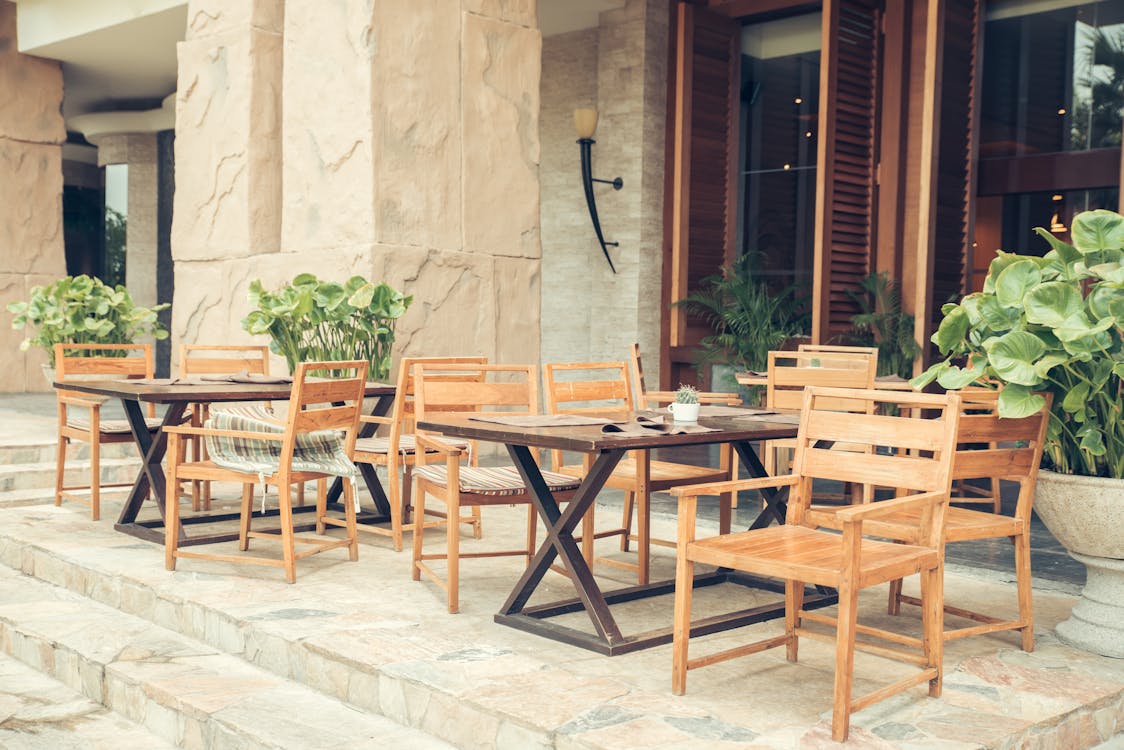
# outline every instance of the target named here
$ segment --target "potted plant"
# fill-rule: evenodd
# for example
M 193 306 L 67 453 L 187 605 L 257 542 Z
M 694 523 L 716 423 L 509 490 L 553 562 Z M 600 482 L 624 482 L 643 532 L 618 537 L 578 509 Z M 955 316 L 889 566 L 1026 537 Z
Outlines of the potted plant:
M 33 286 L 28 300 L 8 303 L 7 310 L 15 314 L 12 325 L 14 329 L 30 328 L 34 333 L 20 344 L 21 352 L 38 345 L 47 351 L 48 363 L 45 367 L 49 380 L 53 380 L 54 344 L 61 343 L 131 344 L 139 337 L 151 336 L 155 339 L 167 339 L 168 333 L 158 320 L 157 313 L 169 307 L 167 303 L 148 308 L 137 306 L 126 288 L 120 285 L 112 287 L 93 277 L 80 275 L 60 279 L 46 286 Z M 114 352 L 96 352 L 100 356 L 113 356 Z
M 1108 210 L 1079 213 L 1072 221 L 1072 246 L 1040 228 L 1036 230 L 1052 247 L 1043 258 L 1002 253 L 992 262 L 982 291 L 943 308 L 944 318 L 932 339 L 949 358 L 934 365 L 911 382 L 920 388 L 934 381 L 952 390 L 985 378 L 1003 385 L 998 400 L 1000 416 L 1022 417 L 1043 407 L 1042 391 L 1054 393 L 1042 470 L 1038 477 L 1035 510 L 1053 534 L 1088 569 L 1087 583 L 1069 619 L 1057 625 L 1058 636 L 1074 645 L 1103 654 L 1124 658 L 1124 515 L 1124 338 L 1124 217 Z
M 915 318 L 902 310 L 899 289 L 886 272 L 877 272 L 866 277 L 861 283 L 861 294 L 847 289 L 848 294 L 860 306 L 862 312 L 852 317 L 851 322 L 855 332 L 851 343 L 863 346 L 876 346 L 878 350 L 878 376 L 896 375 L 903 378 L 911 378 L 915 361 L 922 349 L 914 337 Z
M 694 315 L 711 328 L 713 332 L 701 340 L 704 363 L 726 362 L 736 370 L 764 371 L 767 367 L 768 351 L 782 348 L 786 341 L 808 332 L 809 317 L 795 284 L 773 291 L 767 283 L 757 278 L 756 253 L 746 253 L 730 266 L 723 268 L 721 274 L 710 276 L 701 280 L 699 289 L 674 303 Z
M 314 274 L 302 273 L 276 291 L 266 290 L 258 279 L 250 284 L 249 299 L 254 308 L 241 323 L 250 334 L 271 336 L 271 351 L 284 357 L 292 373 L 300 362 L 363 359 L 369 362 L 369 377 L 376 380 L 385 379 L 389 373 L 395 325 L 412 301 L 412 296 L 406 296 L 384 283 L 375 284 L 359 276 L 353 276 L 344 283 L 318 280 Z
M 681 384 L 675 394 L 675 402 L 669 404 L 668 409 L 673 414 L 673 421 L 679 423 L 697 423 L 700 409 L 697 389 L 691 385 Z

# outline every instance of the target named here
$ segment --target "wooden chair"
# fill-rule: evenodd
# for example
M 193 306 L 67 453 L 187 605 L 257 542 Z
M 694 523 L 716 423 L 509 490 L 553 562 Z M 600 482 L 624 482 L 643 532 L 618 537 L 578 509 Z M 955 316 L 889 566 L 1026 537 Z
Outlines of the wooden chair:
M 235 374 L 243 371 L 249 374 L 269 375 L 269 346 L 184 344 L 180 348 L 179 371 L 181 377 L 205 375 Z M 190 496 L 180 488 L 176 488 L 177 497 L 191 496 L 193 512 L 201 509 L 211 510 L 211 483 L 204 481 L 192 481 Z M 203 427 L 210 414 L 210 405 L 206 403 L 195 403 L 190 405 L 190 426 Z M 193 460 L 206 460 L 205 443 L 197 437 L 190 437 L 180 442 L 181 451 L 190 447 Z M 298 491 L 300 496 L 298 503 L 303 505 L 303 484 Z M 187 459 L 181 456 L 181 462 Z
M 404 527 L 411 504 L 412 473 L 415 462 L 416 441 L 414 435 L 414 396 L 415 390 L 412 372 L 414 364 L 487 364 L 487 357 L 406 357 L 400 361 L 395 398 L 390 415 L 382 417 L 362 415 L 360 421 L 385 426 L 386 434 L 356 440 L 355 461 L 386 467 L 392 525 L 389 529 L 369 524 L 360 524 L 358 530 L 391 537 L 395 551 L 401 551 Z M 461 520 L 472 525 L 475 539 L 481 537 L 480 507 L 472 507 L 472 514 Z M 324 519 L 328 523 L 338 523 L 338 520 Z M 460 447 L 467 447 L 467 443 L 456 443 Z
M 592 512 L 586 517 L 582 536 L 584 557 L 592 562 L 594 539 L 621 535 L 621 549 L 627 550 L 631 532 L 632 508 L 635 502 L 638 520 L 637 549 L 638 559 L 636 564 L 599 557 L 601 562 L 637 571 L 638 584 L 647 584 L 650 579 L 650 548 L 653 543 L 674 546 L 674 542 L 652 539 L 650 529 L 650 494 L 680 485 L 719 481 L 733 477 L 732 448 L 723 444 L 718 468 L 664 461 L 652 460 L 648 450 L 633 451 L 615 467 L 605 486 L 625 491 L 625 508 L 621 527 L 594 533 L 592 527 Z M 628 378 L 627 363 L 621 362 L 548 363 L 544 368 L 544 388 L 549 413 L 599 413 L 607 410 L 625 412 L 633 410 L 635 406 Z M 592 456 L 584 456 L 581 464 L 567 464 L 562 451 L 552 451 L 552 466 L 556 472 L 580 478 L 585 476 L 592 462 Z M 722 529 L 729 530 L 731 496 L 722 497 L 720 512 Z
M 864 389 L 874 388 L 877 365 L 876 353 L 860 352 L 806 352 L 774 351 L 768 354 L 766 397 L 766 409 L 799 409 L 803 400 L 802 391 L 809 386 Z M 795 443 L 791 440 L 771 440 L 762 443 L 762 462 L 768 474 L 775 475 L 787 469 L 786 463 L 781 456 L 782 451 L 790 451 Z M 842 411 L 865 410 L 867 402 L 841 399 L 835 403 L 835 409 Z M 853 493 L 844 487 L 844 497 Z
M 637 409 L 657 409 L 675 400 L 675 391 L 649 390 L 645 378 L 639 344 L 633 343 L 630 347 L 630 374 L 633 386 L 634 401 Z M 698 395 L 700 404 L 737 406 L 742 404 L 742 398 L 738 393 L 716 392 L 709 392 L 699 391 Z
M 179 504 L 173 501 L 166 504 L 165 541 L 166 569 L 175 570 L 178 558 L 193 558 L 283 567 L 287 582 L 296 582 L 296 560 L 339 547 L 348 547 L 350 560 L 358 560 L 354 481 L 343 481 L 347 533 L 344 539 L 324 538 L 322 525 L 317 528 L 318 536 L 299 536 L 294 533 L 292 507 L 293 484 L 324 479 L 330 476 L 356 476 L 352 458 L 366 381 L 367 363 L 362 361 L 304 363 L 298 365 L 285 420 L 276 420 L 262 409 L 216 412 L 213 421 L 217 426 L 200 428 L 188 426 L 169 427 L 169 486 L 185 480 L 237 482 L 243 485 L 239 549 L 247 552 L 250 538 L 269 538 L 281 541 L 282 559 L 194 551 L 179 548 Z M 253 486 L 259 480 L 278 489 L 280 532 L 257 532 L 251 531 Z M 195 435 L 209 440 L 209 459 L 181 462 L 180 440 Z M 327 370 L 354 372 L 351 377 L 332 379 L 313 378 L 310 374 Z M 238 424 L 242 416 L 254 429 L 222 429 L 222 421 Z M 326 494 L 318 494 L 318 515 L 322 515 Z M 296 551 L 297 544 L 307 545 L 300 553 Z M 324 431 L 343 431 L 341 437 Z
M 803 404 L 791 475 L 673 489 L 680 503 L 673 647 L 673 693 L 684 694 L 688 670 L 784 645 L 788 661 L 796 661 L 800 636 L 835 641 L 835 666 L 832 735 L 837 742 L 847 738 L 850 713 L 916 685 L 928 682 L 930 696 L 940 696 L 942 675 L 942 541 L 960 408 L 959 395 L 940 396 L 864 390 L 860 395 L 874 403 L 929 409 L 935 418 L 920 419 L 872 413 L 838 413 L 833 402 L 854 392 L 847 389 L 809 387 L 802 396 Z M 714 654 L 688 659 L 693 568 L 698 562 L 785 580 L 785 633 Z M 697 496 L 769 486 L 790 488 L 785 524 L 698 540 L 695 527 Z M 921 575 L 923 633 L 920 639 L 856 623 L 859 590 L 916 573 Z M 876 483 L 907 476 L 915 494 L 835 511 L 842 534 L 817 529 L 807 516 L 813 479 Z M 854 650 L 858 649 L 921 666 L 920 672 L 861 697 L 852 698 Z M 837 617 L 802 610 L 805 583 L 838 589 Z M 868 538 L 876 520 L 905 509 L 918 510 L 915 526 L 880 529 L 902 544 Z M 865 442 L 872 450 L 861 454 L 844 454 L 819 446 L 820 441 Z M 893 646 L 856 641 L 859 632 L 889 641 Z M 834 637 L 805 623 L 834 625 Z M 919 655 L 900 647 L 920 649 Z
M 103 488 L 131 487 L 133 482 L 101 484 L 100 445 L 135 442 L 127 420 L 106 420 L 101 417 L 102 399 L 77 392 L 60 389 L 57 393 L 58 430 L 55 505 L 60 507 L 64 498 L 89 504 L 92 520 L 100 520 L 100 494 Z M 110 378 L 153 378 L 152 346 L 148 344 L 56 344 L 54 350 L 57 382 L 99 376 Z M 67 450 L 72 440 L 90 445 L 90 480 L 88 485 L 65 485 L 65 472 Z M 147 424 L 150 430 L 158 430 L 162 421 L 156 418 L 154 405 L 149 404 Z M 87 417 L 81 417 L 70 414 L 70 409 L 87 409 Z
M 1006 419 L 998 417 L 996 392 L 961 391 L 962 407 L 952 471 L 954 480 L 994 477 L 1016 482 L 1020 485 L 1014 516 L 954 506 L 950 506 L 946 514 L 944 544 L 1004 537 L 1010 539 L 1015 549 L 1018 618 L 1014 619 L 997 617 L 945 604 L 945 613 L 970 620 L 977 624 L 943 630 L 945 640 L 1007 630 L 1020 630 L 1022 649 L 1032 651 L 1034 647 L 1030 542 L 1030 523 L 1037 474 L 1049 420 L 1050 394 L 1044 394 L 1048 402 L 1042 411 L 1022 419 Z M 917 511 L 901 510 L 869 524 L 870 531 L 877 534 L 882 525 L 910 526 L 917 523 Z M 888 610 L 890 614 L 899 614 L 901 602 L 920 606 L 917 597 L 902 595 L 900 579 L 891 583 Z M 808 519 L 821 525 L 835 527 L 834 508 L 812 506 Z M 997 447 L 1001 442 L 1008 447 Z
M 536 514 L 528 491 L 515 465 L 493 467 L 465 466 L 460 463 L 466 450 L 439 436 L 418 431 L 415 437 L 419 449 L 415 454 L 414 499 L 417 504 L 414 514 L 412 576 L 417 581 L 423 572 L 446 591 L 448 611 L 455 614 L 459 609 L 459 570 L 461 558 L 505 556 L 523 556 L 529 562 L 535 551 Z M 450 413 L 507 414 L 539 414 L 537 368 L 532 365 L 434 365 L 414 364 L 415 412 L 418 421 Z M 461 519 L 461 507 L 526 504 L 528 508 L 526 545 L 519 549 L 461 552 L 459 523 L 450 523 L 448 519 Z M 423 552 L 423 533 L 426 504 L 431 498 L 445 504 L 445 551 L 440 554 Z M 542 472 L 547 485 L 559 501 L 569 500 L 579 483 L 574 477 L 552 472 Z M 446 560 L 447 568 L 444 580 L 428 563 L 432 560 Z

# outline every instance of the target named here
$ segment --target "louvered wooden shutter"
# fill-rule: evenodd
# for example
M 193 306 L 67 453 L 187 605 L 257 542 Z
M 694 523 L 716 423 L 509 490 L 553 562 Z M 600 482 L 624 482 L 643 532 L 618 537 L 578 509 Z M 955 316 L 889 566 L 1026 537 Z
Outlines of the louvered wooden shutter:
M 951 299 L 958 299 L 968 291 L 970 262 L 970 240 L 973 234 L 972 211 L 975 180 L 973 155 L 977 133 L 978 81 L 977 72 L 980 26 L 980 0 L 946 0 L 943 22 L 943 48 L 941 70 L 940 114 L 935 216 L 933 279 L 929 308 L 930 332 L 940 323 L 942 305 Z
M 860 282 L 870 273 L 874 242 L 873 220 L 875 209 L 878 79 L 880 68 L 880 0 L 824 0 L 819 126 L 820 148 L 818 159 L 816 245 L 813 302 L 813 338 L 827 342 L 851 327 L 851 317 L 860 311 L 847 291 L 858 291 Z
M 673 199 L 671 243 L 670 302 L 678 301 L 697 288 L 701 279 L 733 260 L 735 251 L 737 118 L 736 95 L 740 71 L 740 25 L 728 17 L 683 3 L 679 4 L 678 17 L 672 195 Z M 670 336 L 673 347 L 694 345 L 710 329 L 686 315 L 679 307 L 671 307 Z

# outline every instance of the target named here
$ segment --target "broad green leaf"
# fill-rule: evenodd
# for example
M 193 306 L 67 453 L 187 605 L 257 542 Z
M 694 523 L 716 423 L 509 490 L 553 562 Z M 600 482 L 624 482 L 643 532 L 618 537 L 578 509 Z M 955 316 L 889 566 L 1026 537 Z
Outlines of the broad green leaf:
M 1099 263 L 1089 268 L 1088 271 L 1093 277 L 1116 284 L 1120 284 L 1124 283 L 1124 267 L 1118 262 L 1113 262 L 1109 263 Z
M 912 388 L 916 390 L 922 390 L 931 383 L 938 379 L 941 374 L 950 367 L 949 361 L 943 361 L 932 365 L 927 369 L 918 375 L 910 379 L 909 383 Z
M 1039 227 L 1035 229 L 1037 234 L 1048 242 L 1052 248 L 1052 252 L 1056 253 L 1058 259 L 1063 266 L 1068 266 L 1081 259 L 1081 253 L 1074 246 L 1064 242 L 1059 239 L 1053 234 L 1044 228 Z
M 293 278 L 292 286 L 311 286 L 318 283 L 317 277 L 311 273 L 302 273 Z
M 955 366 L 950 366 L 939 375 L 937 382 L 947 390 L 958 390 L 974 383 L 986 375 L 985 367 L 977 362 L 973 362 L 967 367 L 963 368 Z
M 1084 254 L 1109 249 L 1119 249 L 1124 247 L 1124 217 L 1112 211 L 1100 209 L 1077 214 L 1071 223 L 1071 236 L 1075 247 Z
M 1029 259 L 1021 259 L 1006 266 L 998 276 L 995 282 L 995 294 L 1000 305 L 1011 307 L 1020 306 L 1029 292 L 1042 283 L 1042 275 L 1037 263 Z
M 359 309 L 365 309 L 370 305 L 375 293 L 375 285 L 370 283 L 366 283 L 353 292 L 347 300 L 348 304 Z
M 983 291 L 986 295 L 995 293 L 996 278 L 1010 265 L 1025 259 L 1023 256 L 998 250 L 995 258 L 994 258 L 989 265 L 988 273 L 985 279 Z
M 1080 449 L 1086 451 L 1093 456 L 1103 456 L 1107 453 L 1102 431 L 1098 429 L 1091 429 L 1085 433 L 1082 437 L 1079 445 Z
M 985 346 L 991 365 L 999 376 L 1006 382 L 1031 386 L 1040 384 L 1041 380 L 1034 368 L 1034 362 L 1046 353 L 1046 347 L 1038 337 L 1025 331 L 1014 331 L 986 341 Z
M 1062 354 L 1051 353 L 1044 356 L 1035 363 L 1035 371 L 1041 379 L 1046 379 L 1050 371 L 1057 365 L 1067 362 L 1070 358 Z
M 1086 382 L 1081 382 L 1071 389 L 1065 396 L 1061 404 L 1063 409 L 1068 412 L 1073 413 L 1085 410 L 1085 402 L 1089 394 L 1089 386 Z
M 1094 320 L 1111 317 L 1119 319 L 1124 312 L 1124 289 L 1110 284 L 1101 283 L 1094 286 L 1090 291 L 1086 301 L 1087 309 Z
M 1056 328 L 1073 317 L 1082 313 L 1083 307 L 1083 300 L 1080 292 L 1067 282 L 1047 282 L 1028 290 L 1023 298 L 1028 322 Z M 1006 273 L 1017 267 L 1013 266 Z
M 1045 403 L 1045 399 L 1024 386 L 1014 384 L 1010 384 L 1000 390 L 998 400 L 998 410 L 1001 417 L 1010 418 L 1022 418 L 1030 416 L 1041 410 Z
M 938 347 L 943 354 L 947 354 L 960 344 L 964 339 L 969 327 L 969 320 L 966 312 L 962 307 L 958 306 L 943 318 L 936 332 L 932 335 L 931 339 Z
M 994 296 L 986 295 L 981 295 L 976 305 L 977 313 L 981 321 L 989 328 L 999 334 L 1019 327 L 1020 319 L 1020 310 L 1015 307 L 1003 307 Z

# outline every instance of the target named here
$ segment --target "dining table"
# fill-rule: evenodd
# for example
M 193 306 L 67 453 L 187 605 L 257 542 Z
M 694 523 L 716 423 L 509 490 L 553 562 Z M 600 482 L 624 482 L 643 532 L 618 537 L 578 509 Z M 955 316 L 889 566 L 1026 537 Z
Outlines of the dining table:
M 158 544 L 164 544 L 164 522 L 168 491 L 162 463 L 167 447 L 166 426 L 181 424 L 190 404 L 287 401 L 291 392 L 291 380 L 278 378 L 273 382 L 240 383 L 218 380 L 168 378 L 147 380 L 108 379 L 102 380 L 71 380 L 53 383 L 56 389 L 81 392 L 120 401 L 142 461 L 142 465 L 114 526 L 116 530 Z M 238 512 L 198 513 L 180 519 L 180 546 L 207 544 L 238 539 L 238 531 L 211 531 L 191 535 L 186 529 L 199 524 L 208 524 L 239 519 Z M 372 497 L 375 510 L 362 516 L 363 522 L 375 523 L 390 520 L 389 501 L 373 468 L 366 464 L 358 464 L 365 484 Z M 365 404 L 369 402 L 369 414 L 383 417 L 392 405 L 396 390 L 393 385 L 368 381 L 365 391 Z M 166 406 L 159 429 L 151 430 L 145 420 L 146 407 L 151 404 Z M 329 508 L 342 510 L 339 500 L 342 490 L 342 480 L 337 478 L 328 489 Z M 146 499 L 151 496 L 160 517 L 145 519 L 139 518 Z M 375 424 L 360 422 L 359 437 L 370 437 L 377 428 Z M 315 505 L 294 507 L 294 513 L 315 511 Z M 255 511 L 255 515 L 276 515 L 278 511 L 271 509 L 266 511 Z M 297 526 L 298 531 L 315 528 L 314 522 Z
M 428 415 L 417 423 L 417 429 L 441 433 L 450 437 L 503 444 L 530 491 L 531 502 L 546 528 L 545 538 L 494 619 L 498 623 L 610 656 L 618 655 L 671 642 L 670 607 L 667 626 L 625 635 L 610 606 L 675 592 L 673 579 L 603 591 L 573 534 L 616 467 L 629 451 L 678 448 L 731 443 L 750 477 L 768 476 L 752 444 L 758 441 L 796 437 L 798 413 L 776 413 L 753 408 L 703 407 L 697 424 L 704 429 L 681 432 L 658 412 L 606 412 L 606 423 L 626 426 L 624 433 L 606 424 L 567 425 L 537 425 L 484 421 L 465 412 Z M 564 510 L 547 487 L 535 456 L 541 448 L 590 454 L 593 462 Z M 713 615 L 692 623 L 691 636 L 703 635 L 784 616 L 783 595 L 777 602 Z M 556 560 L 560 559 L 575 589 L 576 597 L 530 605 L 531 598 Z M 696 575 L 695 587 L 731 582 L 783 594 L 784 583 L 752 577 L 724 569 Z M 764 489 L 762 508 L 748 528 L 760 528 L 785 521 L 787 491 Z M 809 609 L 835 604 L 835 591 L 820 589 L 807 593 L 804 606 Z M 582 610 L 588 615 L 594 632 L 551 620 Z M 643 421 L 663 428 L 635 429 Z

